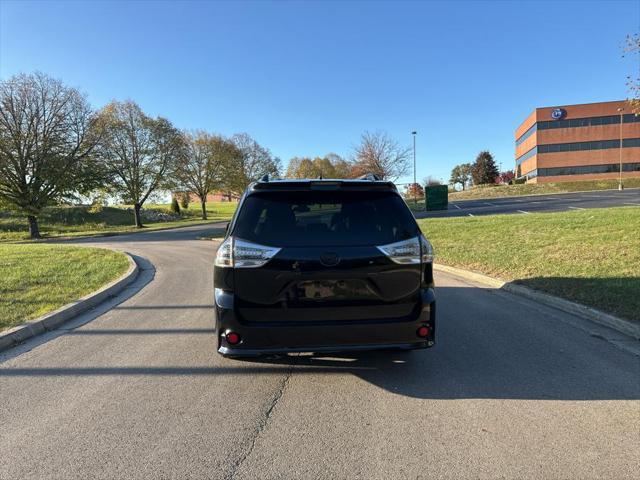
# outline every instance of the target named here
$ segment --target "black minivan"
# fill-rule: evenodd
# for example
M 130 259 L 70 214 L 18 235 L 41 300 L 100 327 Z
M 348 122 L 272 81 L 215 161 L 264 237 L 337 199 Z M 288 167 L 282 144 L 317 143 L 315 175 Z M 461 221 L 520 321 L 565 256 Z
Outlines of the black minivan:
M 251 185 L 244 194 L 216 255 L 214 271 L 216 326 L 219 353 L 232 356 L 254 356 L 263 354 L 295 352 L 328 352 L 388 348 L 414 349 L 432 347 L 435 340 L 435 305 L 432 246 L 421 232 L 411 212 L 393 184 L 370 175 L 356 180 L 262 180 Z

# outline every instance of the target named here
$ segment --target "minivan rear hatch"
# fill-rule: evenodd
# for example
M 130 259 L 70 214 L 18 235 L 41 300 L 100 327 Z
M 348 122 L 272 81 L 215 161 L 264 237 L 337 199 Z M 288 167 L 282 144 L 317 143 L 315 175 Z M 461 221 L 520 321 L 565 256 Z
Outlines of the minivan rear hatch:
M 256 268 L 234 268 L 234 285 L 236 308 L 241 320 L 247 323 L 333 323 L 366 321 L 408 321 L 418 317 L 420 305 L 421 264 L 396 264 L 378 247 L 418 237 L 420 233 L 412 214 L 400 196 L 394 191 L 323 189 L 310 189 L 298 191 L 255 191 L 244 199 L 233 227 L 232 236 L 243 241 L 281 249 L 266 264 Z

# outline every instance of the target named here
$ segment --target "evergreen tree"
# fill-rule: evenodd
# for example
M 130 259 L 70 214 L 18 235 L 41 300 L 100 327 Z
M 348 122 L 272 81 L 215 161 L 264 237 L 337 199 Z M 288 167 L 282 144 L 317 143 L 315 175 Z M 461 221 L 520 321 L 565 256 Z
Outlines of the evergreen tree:
M 481 151 L 478 155 L 473 165 L 472 172 L 472 177 L 474 185 L 491 184 L 495 183 L 495 179 L 499 176 L 499 172 L 492 155 L 489 151 Z

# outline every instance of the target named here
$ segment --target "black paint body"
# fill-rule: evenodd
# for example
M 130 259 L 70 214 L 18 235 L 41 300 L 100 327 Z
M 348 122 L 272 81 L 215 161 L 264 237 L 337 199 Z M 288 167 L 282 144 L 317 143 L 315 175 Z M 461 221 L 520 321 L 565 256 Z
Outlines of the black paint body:
M 435 342 L 435 296 L 431 263 L 398 265 L 373 245 L 343 246 L 285 246 L 266 264 L 257 268 L 214 267 L 216 329 L 219 353 L 236 356 L 294 352 L 325 352 L 385 348 L 428 348 Z M 392 183 L 379 181 L 303 182 L 282 181 L 278 182 L 261 182 L 250 187 L 240 201 L 239 212 L 246 197 L 258 192 L 263 195 L 269 189 L 279 191 L 291 189 L 297 192 L 334 185 L 342 191 L 349 189 L 365 194 L 370 190 L 385 190 L 397 193 Z M 239 334 L 242 340 L 238 345 L 230 345 L 225 338 L 227 331 Z M 416 330 L 426 325 L 431 333 L 425 338 L 419 337 Z M 232 235 L 238 216 L 237 211 L 227 231 L 227 236 Z

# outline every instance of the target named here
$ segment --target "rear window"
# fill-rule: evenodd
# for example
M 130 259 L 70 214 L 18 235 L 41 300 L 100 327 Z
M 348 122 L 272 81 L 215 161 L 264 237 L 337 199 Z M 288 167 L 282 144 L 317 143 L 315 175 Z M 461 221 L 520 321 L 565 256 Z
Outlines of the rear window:
M 249 195 L 244 201 L 237 217 L 233 233 L 235 237 L 261 244 L 284 247 L 289 246 L 336 246 L 383 245 L 411 238 L 417 236 L 419 231 L 413 216 L 400 196 L 389 192 L 367 192 L 313 191 L 311 192 L 266 192 Z

